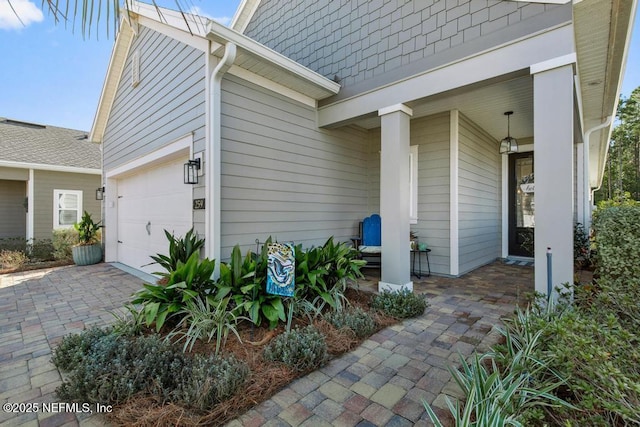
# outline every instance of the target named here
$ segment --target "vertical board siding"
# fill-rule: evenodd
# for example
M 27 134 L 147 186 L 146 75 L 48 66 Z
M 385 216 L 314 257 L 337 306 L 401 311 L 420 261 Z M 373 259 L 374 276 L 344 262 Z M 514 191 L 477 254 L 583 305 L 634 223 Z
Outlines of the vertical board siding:
M 26 210 L 24 206 L 26 195 L 26 181 L 10 180 L 0 180 L 0 238 L 10 238 L 15 237 L 26 238 Z
M 83 204 L 82 209 L 87 211 L 92 215 L 92 219 L 96 222 L 101 220 L 101 202 L 95 199 L 95 190 L 101 186 L 101 175 L 78 174 L 59 172 L 35 170 L 34 175 L 34 239 L 49 239 L 52 237 L 53 223 L 53 213 L 54 209 L 53 196 L 54 189 L 65 190 L 77 190 L 82 191 Z
M 500 256 L 501 250 L 501 158 L 498 148 L 498 142 L 494 140 L 478 126 L 464 116 L 460 114 L 459 135 L 459 237 L 460 274 L 462 274 L 494 260 Z
M 429 255 L 432 273 L 449 274 L 450 270 L 450 196 L 449 192 L 450 170 L 450 154 L 449 150 L 450 142 L 450 114 L 446 112 L 432 116 L 411 120 L 411 145 L 418 145 L 418 223 L 410 227 L 418 236 L 419 242 L 426 243 L 432 251 Z M 423 271 L 426 272 L 426 266 L 423 262 Z
M 571 19 L 571 5 L 550 5 L 520 2 L 498 2 L 491 0 L 452 1 L 448 0 L 413 1 L 347 1 L 319 0 L 311 2 L 280 0 L 262 0 L 245 31 L 246 35 L 329 78 L 339 76 L 342 87 L 351 87 L 367 80 L 384 76 L 420 72 L 413 69 L 415 63 L 423 70 L 479 52 L 503 43 L 508 40 L 519 38 L 556 24 L 559 19 Z
M 205 132 L 205 55 L 200 51 L 145 27 L 141 26 L 139 35 L 133 40 L 118 88 L 105 132 L 104 141 L 104 167 L 107 171 L 134 159 L 150 153 L 190 133 L 194 132 L 194 144 L 204 146 Z M 137 50 L 140 54 L 140 82 L 135 88 L 131 86 L 132 56 Z
M 368 198 L 366 156 L 367 133 L 363 130 L 349 127 L 335 130 L 319 129 L 316 124 L 315 110 L 231 75 L 225 75 L 222 85 L 222 120 L 221 213 L 222 231 L 221 254 L 228 255 L 235 244 L 241 244 L 243 251 L 255 248 L 255 238 L 264 241 L 269 235 L 280 241 L 293 241 L 306 247 L 323 244 L 331 235 L 337 241 L 347 241 L 357 233 L 357 224 L 367 212 Z

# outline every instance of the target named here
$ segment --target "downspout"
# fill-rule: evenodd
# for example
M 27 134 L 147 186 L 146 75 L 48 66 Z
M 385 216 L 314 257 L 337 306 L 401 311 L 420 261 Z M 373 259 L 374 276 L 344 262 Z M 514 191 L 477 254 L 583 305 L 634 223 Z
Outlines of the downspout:
M 217 261 L 214 277 L 218 277 L 219 273 L 221 224 L 221 187 L 220 183 L 221 173 L 221 83 L 224 75 L 235 61 L 237 49 L 235 44 L 227 42 L 225 46 L 225 53 L 212 72 L 209 79 L 209 145 L 206 151 L 205 171 L 206 177 L 206 197 L 208 206 L 210 210 L 207 214 L 205 223 L 206 235 L 206 257 Z
M 583 190 L 586 197 L 587 194 L 590 200 L 581 207 L 584 209 L 583 216 L 585 224 L 583 224 L 586 231 L 590 230 L 591 222 L 591 215 L 592 203 L 594 196 L 594 192 L 598 190 L 601 185 L 591 191 L 589 176 L 589 167 L 590 137 L 593 132 L 603 129 L 611 124 L 613 116 L 608 116 L 604 122 L 589 129 L 585 132 L 583 138 L 585 146 L 583 153 L 584 169 L 585 173 L 584 186 Z
M 34 169 L 30 168 L 29 171 L 29 176 L 27 186 L 27 213 L 26 236 L 26 240 L 35 243 L 31 240 L 35 238 L 35 221 L 34 217 L 35 213 L 35 176 Z

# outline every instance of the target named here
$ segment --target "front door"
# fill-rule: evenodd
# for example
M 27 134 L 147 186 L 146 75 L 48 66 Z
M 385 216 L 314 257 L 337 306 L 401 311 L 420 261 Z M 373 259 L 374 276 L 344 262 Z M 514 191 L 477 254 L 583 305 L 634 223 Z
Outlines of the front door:
M 517 256 L 534 257 L 534 229 L 535 223 L 534 212 L 535 208 L 534 191 L 535 188 L 533 167 L 534 165 L 533 152 L 512 154 L 509 157 L 509 254 Z

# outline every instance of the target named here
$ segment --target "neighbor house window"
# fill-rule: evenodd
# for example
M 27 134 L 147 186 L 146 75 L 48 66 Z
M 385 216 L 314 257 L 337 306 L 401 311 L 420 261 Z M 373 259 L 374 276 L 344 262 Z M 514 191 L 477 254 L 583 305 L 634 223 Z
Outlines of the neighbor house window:
M 410 224 L 417 224 L 418 218 L 418 205 L 417 201 L 418 197 L 418 145 L 410 146 Z
M 72 227 L 74 223 L 81 221 L 82 211 L 82 191 L 74 190 L 60 190 L 56 189 L 54 192 L 54 203 L 53 228 L 56 229 Z

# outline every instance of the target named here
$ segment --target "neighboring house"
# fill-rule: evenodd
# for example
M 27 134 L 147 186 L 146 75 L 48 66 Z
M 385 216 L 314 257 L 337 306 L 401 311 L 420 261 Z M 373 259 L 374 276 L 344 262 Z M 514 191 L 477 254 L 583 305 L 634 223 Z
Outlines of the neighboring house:
M 19 121 L 0 117 L 0 238 L 52 239 L 52 230 L 72 227 L 74 222 L 79 221 L 84 209 L 93 214 L 94 220 L 101 218 L 100 201 L 96 201 L 96 191 L 101 185 L 101 145 L 89 142 L 87 132 Z
M 153 271 L 148 255 L 166 250 L 163 228 L 181 234 L 193 226 L 206 240 L 205 256 L 224 260 L 237 242 L 246 250 L 268 236 L 309 246 L 320 244 L 330 236 L 345 241 L 357 234 L 359 221 L 374 212 L 382 215 L 382 285 L 411 286 L 409 235 L 411 229 L 432 249 L 430 259 L 433 273 L 457 276 L 501 257 L 529 255 L 535 259 L 536 289 L 546 293 L 547 247 L 553 250 L 553 284 L 573 281 L 573 223 L 590 223 L 592 190 L 600 185 L 636 8 L 636 0 L 598 0 L 538 2 L 479 0 L 333 1 L 243 0 L 230 28 L 190 15 L 187 26 L 181 14 L 164 9 L 160 19 L 155 7 L 139 3 L 123 23 L 114 48 L 90 140 L 104 144 L 106 259 Z M 203 160 L 198 185 L 183 184 L 183 164 L 194 157 Z M 501 139 L 515 136 L 519 147 L 518 154 L 498 154 Z

